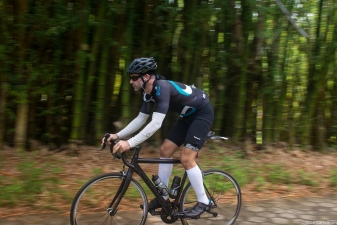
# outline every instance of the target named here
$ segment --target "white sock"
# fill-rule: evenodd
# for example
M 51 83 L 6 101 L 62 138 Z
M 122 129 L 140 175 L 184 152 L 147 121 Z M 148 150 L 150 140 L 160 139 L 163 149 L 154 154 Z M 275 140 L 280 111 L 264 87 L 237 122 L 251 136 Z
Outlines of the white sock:
M 158 167 L 158 175 L 162 181 L 168 188 L 169 189 L 168 185 L 169 179 L 171 175 L 173 168 L 173 164 L 166 164 L 160 163 Z M 172 159 L 172 157 L 170 158 L 164 158 L 160 157 L 160 159 Z M 165 200 L 168 199 L 168 195 L 167 197 L 162 196 Z
M 203 184 L 203 180 L 202 173 L 198 165 L 196 165 L 196 166 L 190 169 L 186 170 L 188 177 L 193 188 L 197 196 L 198 201 L 207 205 L 209 204 L 209 200 L 205 192 Z

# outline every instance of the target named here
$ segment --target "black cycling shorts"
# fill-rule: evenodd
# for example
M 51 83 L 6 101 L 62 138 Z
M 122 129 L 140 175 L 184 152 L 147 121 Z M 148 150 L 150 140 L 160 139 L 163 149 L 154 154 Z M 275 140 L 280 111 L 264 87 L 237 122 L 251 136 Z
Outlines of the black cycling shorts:
M 214 112 L 211 104 L 207 103 L 205 106 L 198 110 L 190 116 L 185 117 L 181 117 L 170 130 L 168 134 L 167 139 L 171 141 L 180 147 L 183 143 L 184 146 L 197 152 L 201 149 L 205 142 L 207 137 L 207 135 L 210 130 L 214 120 Z

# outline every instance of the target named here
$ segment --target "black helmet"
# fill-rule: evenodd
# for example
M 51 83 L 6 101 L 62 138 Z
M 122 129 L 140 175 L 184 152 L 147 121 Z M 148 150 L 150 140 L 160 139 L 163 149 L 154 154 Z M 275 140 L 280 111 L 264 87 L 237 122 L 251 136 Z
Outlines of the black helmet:
M 134 74 L 144 74 L 150 71 L 155 71 L 157 68 L 157 64 L 153 57 L 149 57 L 151 58 L 138 58 L 133 60 L 129 66 L 127 70 L 127 75 Z

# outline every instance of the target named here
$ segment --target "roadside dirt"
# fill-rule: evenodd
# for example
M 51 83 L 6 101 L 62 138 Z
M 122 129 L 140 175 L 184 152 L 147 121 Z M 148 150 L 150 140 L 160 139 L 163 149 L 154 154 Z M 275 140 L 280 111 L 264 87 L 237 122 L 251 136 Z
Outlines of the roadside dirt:
M 82 184 L 80 181 L 86 181 L 93 177 L 97 174 L 109 172 L 119 172 L 122 168 L 122 164 L 120 160 L 113 160 L 108 149 L 101 151 L 99 147 L 85 146 L 78 146 L 75 151 L 66 150 L 54 151 L 49 151 L 42 147 L 38 151 L 32 152 L 18 153 L 6 146 L 5 150 L 0 152 L 0 174 L 2 178 L 8 179 L 8 183 L 15 178 L 26 179 L 16 167 L 23 162 L 31 162 L 36 167 L 43 166 L 47 172 L 42 177 L 54 176 L 62 182 L 58 183 L 58 193 L 53 192 L 54 189 L 53 184 L 41 188 L 42 193 L 37 196 L 37 201 L 33 204 L 25 203 L 14 207 L 0 207 L 0 217 L 14 216 L 21 214 L 33 214 L 42 213 L 57 209 L 58 213 L 64 214 L 68 214 L 70 207 L 71 201 Z M 336 193 L 336 189 L 331 188 L 329 179 L 333 168 L 337 170 L 336 158 L 337 152 L 325 154 L 314 152 L 305 152 L 298 150 L 289 150 L 276 148 L 265 151 L 250 151 L 249 154 L 242 154 L 242 161 L 250 164 L 259 173 L 264 174 L 260 169 L 264 165 L 280 165 L 289 172 L 295 174 L 302 170 L 305 174 L 311 174 L 310 180 L 317 177 L 318 185 L 314 186 L 297 184 L 296 185 L 274 184 L 265 181 L 261 190 L 256 190 L 257 183 L 254 181 L 242 187 L 243 202 L 248 203 L 253 201 L 277 198 L 296 198 L 304 196 L 319 196 Z M 201 151 L 198 160 L 198 164 L 210 167 L 210 161 L 214 165 L 217 159 L 221 159 L 228 156 L 237 157 L 239 151 L 233 151 L 233 146 L 224 145 L 215 152 L 208 147 L 206 147 Z M 140 158 L 144 158 L 148 157 L 156 159 L 159 155 L 159 149 L 143 146 Z M 158 165 L 154 164 L 144 164 L 143 167 L 148 174 L 157 174 Z M 180 151 L 177 151 L 174 157 L 179 158 Z M 6 180 L 1 182 L 0 185 L 6 184 Z M 182 165 L 176 165 L 178 168 Z M 226 171 L 230 173 L 235 171 Z

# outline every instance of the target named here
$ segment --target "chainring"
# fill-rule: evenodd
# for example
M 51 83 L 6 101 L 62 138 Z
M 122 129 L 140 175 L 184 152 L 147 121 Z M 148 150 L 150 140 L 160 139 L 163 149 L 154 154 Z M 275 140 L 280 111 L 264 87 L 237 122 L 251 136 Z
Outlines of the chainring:
M 161 213 L 161 219 L 164 223 L 169 224 L 171 224 L 177 221 L 179 219 L 176 217 L 172 217 L 171 215 L 167 215 L 167 214 L 166 210 L 162 208 Z M 176 212 L 180 211 L 179 210 L 176 206 L 175 211 Z M 174 203 L 173 202 L 172 203 L 171 202 L 172 208 Z

